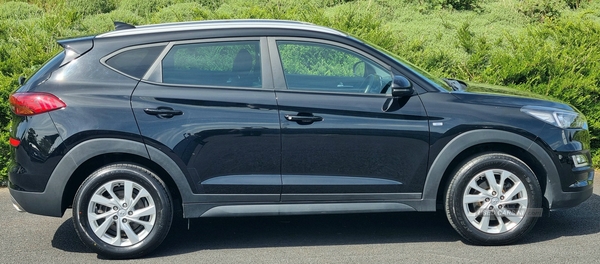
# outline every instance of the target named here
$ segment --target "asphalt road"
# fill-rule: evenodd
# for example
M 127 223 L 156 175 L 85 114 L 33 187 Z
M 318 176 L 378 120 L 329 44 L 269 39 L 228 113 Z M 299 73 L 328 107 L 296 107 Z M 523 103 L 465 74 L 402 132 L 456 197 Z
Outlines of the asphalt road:
M 397 262 L 444 263 L 488 262 L 493 263 L 598 263 L 600 256 L 600 181 L 596 181 L 594 195 L 579 207 L 552 213 L 549 218 L 541 218 L 530 234 L 516 245 L 493 247 L 473 246 L 463 243 L 442 214 L 430 213 L 415 213 L 271 217 L 193 219 L 189 231 L 186 224 L 177 224 L 162 245 L 152 254 L 144 258 L 125 262 L 132 263 L 391 263 Z M 3 187 L 0 191 L 0 263 L 86 263 L 106 261 L 90 251 L 80 242 L 73 228 L 70 209 L 62 219 L 16 212 L 12 207 L 7 189 Z

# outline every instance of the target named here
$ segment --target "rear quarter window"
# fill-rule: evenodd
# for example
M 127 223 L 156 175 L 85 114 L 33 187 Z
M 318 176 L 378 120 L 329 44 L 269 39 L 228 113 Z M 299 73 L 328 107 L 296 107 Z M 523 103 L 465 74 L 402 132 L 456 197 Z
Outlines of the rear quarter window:
M 105 60 L 105 64 L 117 71 L 136 78 L 141 79 L 162 52 L 165 46 L 161 45 L 162 46 L 151 46 L 125 50 Z
M 31 84 L 35 86 L 45 81 L 49 78 L 50 74 L 60 67 L 65 59 L 66 55 L 64 54 L 67 53 L 63 50 L 51 59 L 44 64 L 34 75 L 27 80 L 26 84 Z

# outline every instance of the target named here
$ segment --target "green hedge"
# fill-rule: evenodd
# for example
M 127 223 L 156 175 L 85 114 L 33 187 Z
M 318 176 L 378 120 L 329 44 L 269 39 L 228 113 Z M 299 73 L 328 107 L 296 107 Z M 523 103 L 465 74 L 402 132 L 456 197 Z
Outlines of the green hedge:
M 350 33 L 406 58 L 416 64 L 439 75 L 510 86 L 558 98 L 573 105 L 586 114 L 590 128 L 595 166 L 600 165 L 600 111 L 599 107 L 600 67 L 600 45 L 596 44 L 600 35 L 600 1 L 562 0 L 543 1 L 539 0 L 509 0 L 505 1 L 461 0 L 401 0 L 395 1 L 373 0 L 123 0 L 48 0 L 6 1 L 0 0 L 0 97 L 5 98 L 0 104 L 0 185 L 6 180 L 6 169 L 11 149 L 8 144 L 8 133 L 10 113 L 6 97 L 16 89 L 18 76 L 29 76 L 61 49 L 56 44 L 56 39 L 105 32 L 113 28 L 112 21 L 117 20 L 139 25 L 144 24 L 193 20 L 247 18 L 265 18 L 299 20 L 335 28 Z

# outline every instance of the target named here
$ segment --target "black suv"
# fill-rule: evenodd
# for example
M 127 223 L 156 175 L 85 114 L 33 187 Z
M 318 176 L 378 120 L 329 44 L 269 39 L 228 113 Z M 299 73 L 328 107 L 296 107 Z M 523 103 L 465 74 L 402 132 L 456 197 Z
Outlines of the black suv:
M 116 22 L 116 30 L 100 35 L 58 41 L 65 50 L 54 57 L 9 98 L 14 114 L 10 143 L 14 146 L 14 161 L 9 173 L 10 192 L 16 208 L 31 213 L 59 217 L 72 206 L 74 225 L 82 241 L 99 254 L 115 258 L 129 258 L 144 255 L 158 246 L 169 232 L 173 217 L 193 218 L 200 217 L 426 211 L 443 210 L 451 224 L 466 241 L 484 246 L 512 243 L 529 231 L 545 210 L 576 206 L 591 196 L 594 173 L 590 161 L 588 126 L 582 113 L 563 103 L 523 95 L 505 88 L 470 84 L 458 80 L 437 78 L 402 60 L 336 30 L 300 22 L 260 20 L 233 20 L 163 24 L 136 27 Z

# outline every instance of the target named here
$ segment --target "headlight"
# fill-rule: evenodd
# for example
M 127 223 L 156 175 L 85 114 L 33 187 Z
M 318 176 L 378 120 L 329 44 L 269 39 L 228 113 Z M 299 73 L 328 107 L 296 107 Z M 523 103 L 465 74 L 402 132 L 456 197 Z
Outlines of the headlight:
M 561 128 L 583 128 L 587 127 L 586 121 L 584 117 L 580 114 L 576 112 L 560 109 L 546 107 L 534 106 L 525 106 L 521 108 L 521 111 L 530 115 L 536 118 L 548 123 Z

